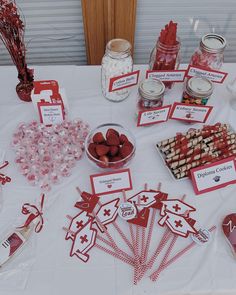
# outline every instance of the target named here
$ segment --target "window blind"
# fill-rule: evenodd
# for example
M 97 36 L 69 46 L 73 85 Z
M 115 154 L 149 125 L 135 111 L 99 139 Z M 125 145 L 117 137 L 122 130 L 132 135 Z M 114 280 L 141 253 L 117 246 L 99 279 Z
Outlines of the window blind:
M 225 62 L 236 62 L 236 36 L 235 32 L 236 28 L 236 4 L 235 0 L 199 0 L 195 1 L 191 0 L 137 0 L 137 10 L 136 23 L 135 42 L 134 59 L 135 63 L 148 63 L 151 50 L 154 46 L 161 29 L 172 19 L 174 21 L 178 23 L 178 32 L 181 42 L 181 62 L 188 63 L 191 56 L 196 47 L 198 46 L 201 36 L 207 33 L 214 32 L 223 35 L 226 39 L 228 45 L 225 51 Z
M 27 45 L 27 60 L 28 64 L 87 64 L 86 51 L 84 37 L 83 23 L 81 1 L 79 0 L 15 0 L 18 6 L 24 16 L 26 25 L 25 38 L 25 42 Z M 0 64 L 3 65 L 12 64 L 9 55 L 1 41 L 0 42 Z

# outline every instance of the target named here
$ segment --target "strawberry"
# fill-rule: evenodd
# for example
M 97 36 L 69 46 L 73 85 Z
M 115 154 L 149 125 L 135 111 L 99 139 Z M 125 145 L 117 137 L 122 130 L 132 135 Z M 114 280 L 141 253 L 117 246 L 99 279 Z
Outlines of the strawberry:
M 132 153 L 134 146 L 133 148 L 132 142 L 131 144 L 128 140 L 128 142 L 125 142 L 120 149 L 120 154 L 122 158 L 126 158 L 128 156 Z
M 110 151 L 109 152 L 111 156 L 115 156 L 118 152 L 119 149 L 118 146 L 110 146 Z
M 96 144 L 94 143 L 90 143 L 88 147 L 88 150 L 91 155 L 96 158 L 98 158 L 98 156 L 96 152 Z
M 110 148 L 108 146 L 101 144 L 99 145 L 97 145 L 96 148 L 96 152 L 98 156 L 102 156 L 107 154 L 109 152 Z
M 109 128 L 106 133 L 106 139 L 111 135 L 115 135 L 119 137 L 119 133 L 115 130 L 111 128 Z
M 100 132 L 96 133 L 93 137 L 93 142 L 96 143 L 101 143 L 105 142 L 105 140 L 102 133 Z
M 121 145 L 122 144 L 129 141 L 126 135 L 122 134 L 121 134 L 119 138 L 120 140 Z
M 104 156 L 99 157 L 99 159 L 102 163 L 97 164 L 102 168 L 107 168 L 109 164 L 109 159 L 106 155 L 102 155 Z
M 110 134 L 107 138 L 107 142 L 106 140 L 107 145 L 112 146 L 118 146 L 120 143 L 119 136 L 118 136 L 115 134 Z
M 123 159 L 119 156 L 113 156 L 115 157 L 111 157 L 110 162 L 116 162 L 121 160 Z

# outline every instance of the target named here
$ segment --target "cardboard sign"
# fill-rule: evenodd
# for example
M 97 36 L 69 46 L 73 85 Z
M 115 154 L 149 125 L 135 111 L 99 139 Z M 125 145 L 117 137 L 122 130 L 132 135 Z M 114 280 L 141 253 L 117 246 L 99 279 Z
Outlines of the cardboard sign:
M 90 178 L 93 193 L 99 195 L 109 194 L 117 192 L 120 192 L 124 190 L 131 190 L 132 188 L 132 184 L 130 170 L 128 169 L 124 169 L 114 172 L 106 173 L 91 175 Z
M 155 108 L 153 108 L 147 111 L 140 111 L 138 114 L 137 126 L 145 126 L 159 123 L 167 121 L 168 119 L 171 108 L 171 105 L 167 105 L 167 106 Z
M 58 124 L 61 124 L 64 120 L 64 113 L 62 104 L 58 103 L 40 103 L 39 101 L 38 105 L 38 109 L 40 118 L 40 122 L 46 125 L 47 126 Z
M 206 106 L 181 103 L 177 103 L 175 102 L 172 107 L 170 115 L 170 119 L 190 122 L 194 122 L 205 123 L 209 116 L 213 108 L 212 106 Z
M 196 168 L 190 170 L 191 174 L 191 178 L 192 180 L 195 193 L 198 194 L 204 193 L 218 189 L 234 183 L 236 183 L 236 173 L 235 160 L 234 156 L 229 158 Z
M 199 67 L 191 66 L 189 65 L 186 71 L 186 75 L 187 77 L 200 76 L 204 78 L 206 78 L 212 81 L 212 82 L 219 83 L 223 83 L 228 74 L 227 73 L 213 70 L 207 70 L 203 68 Z
M 138 70 L 127 74 L 111 78 L 110 80 L 109 87 L 109 92 L 111 92 L 119 90 L 133 86 L 137 84 L 138 82 L 140 70 Z
M 186 72 L 185 70 L 174 70 L 170 71 L 164 70 L 148 70 L 146 73 L 146 78 L 159 79 L 164 82 L 183 82 L 185 78 Z

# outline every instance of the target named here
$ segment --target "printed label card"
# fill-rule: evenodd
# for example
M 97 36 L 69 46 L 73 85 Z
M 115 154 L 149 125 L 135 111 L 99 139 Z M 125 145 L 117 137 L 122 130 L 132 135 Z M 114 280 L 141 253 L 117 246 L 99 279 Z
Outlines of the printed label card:
M 223 83 L 228 74 L 227 73 L 213 70 L 206 70 L 202 68 L 198 67 L 192 66 L 189 65 L 186 71 L 186 77 L 200 76 L 204 78 L 206 78 L 212 81 L 212 82 L 219 83 Z
M 90 178 L 93 193 L 99 195 L 109 194 L 126 190 L 131 190 L 132 188 L 132 183 L 130 171 L 129 169 L 124 169 L 114 172 L 106 173 L 91 175 Z
M 38 109 L 40 118 L 40 122 L 46 125 L 47 126 L 58 124 L 61 124 L 64 120 L 64 113 L 63 109 L 62 104 L 46 103 L 40 103 L 39 101 L 38 105 Z
M 138 83 L 140 70 L 138 70 L 133 72 L 119 76 L 111 78 L 110 80 L 109 87 L 109 92 L 111 92 L 119 90 L 133 86 L 137 84 Z
M 191 169 L 191 177 L 193 184 L 194 190 L 196 194 L 200 194 L 215 190 L 226 186 L 232 184 L 236 183 L 236 173 L 235 160 L 233 156 L 229 158 L 212 163 L 199 167 Z
M 194 122 L 205 123 L 207 120 L 213 108 L 212 106 L 203 106 L 193 105 L 181 103 L 177 103 L 175 102 L 172 107 L 170 115 L 170 119 L 190 122 Z
M 185 70 L 171 70 L 173 71 L 161 70 L 156 71 L 154 70 L 148 70 L 146 73 L 146 78 L 159 79 L 164 82 L 183 82 L 185 78 L 186 72 Z
M 168 119 L 171 108 L 171 105 L 167 105 L 167 106 L 155 108 L 153 108 L 147 111 L 140 111 L 138 114 L 137 126 L 145 126 L 159 123 L 166 122 Z

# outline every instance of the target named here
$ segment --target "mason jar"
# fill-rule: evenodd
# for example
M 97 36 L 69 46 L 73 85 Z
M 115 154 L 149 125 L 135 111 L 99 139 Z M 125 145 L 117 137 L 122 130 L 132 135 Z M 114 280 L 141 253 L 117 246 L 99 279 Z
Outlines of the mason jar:
M 118 90 L 109 92 L 110 79 L 119 76 L 129 73 L 133 71 L 133 62 L 131 54 L 131 44 L 127 40 L 121 39 L 112 39 L 107 43 L 106 47 L 106 51 L 104 56 L 102 60 L 101 68 L 101 72 L 102 92 L 104 97 L 111 101 L 117 102 L 121 101 L 125 99 L 129 96 L 130 92 L 130 88 L 125 88 Z
M 203 68 L 207 70 L 218 70 L 222 67 L 224 59 L 224 50 L 226 46 L 226 42 L 225 38 L 220 35 L 212 33 L 210 33 L 203 36 L 198 47 L 193 54 L 190 61 L 190 65 Z
M 206 105 L 211 96 L 213 92 L 213 83 L 209 80 L 205 78 L 195 76 L 187 80 L 184 92 L 183 93 L 182 99 L 182 103 L 191 104 L 202 105 Z
M 164 94 L 165 90 L 165 86 L 163 82 L 161 80 L 157 79 L 153 79 L 149 78 L 150 79 L 145 79 L 139 83 L 138 94 L 137 111 L 145 111 L 151 109 L 151 108 L 160 107 L 163 105 Z
M 180 46 L 181 46 L 179 37 L 178 39 L 177 37 L 177 44 L 173 45 L 166 45 L 162 43 L 158 40 L 156 45 L 153 49 L 150 56 L 149 65 L 149 69 L 152 70 L 166 70 L 166 71 L 170 70 L 175 70 L 179 68 L 180 60 Z M 174 82 L 166 82 L 166 81 L 162 83 L 164 83 L 166 88 L 170 88 L 173 86 Z

